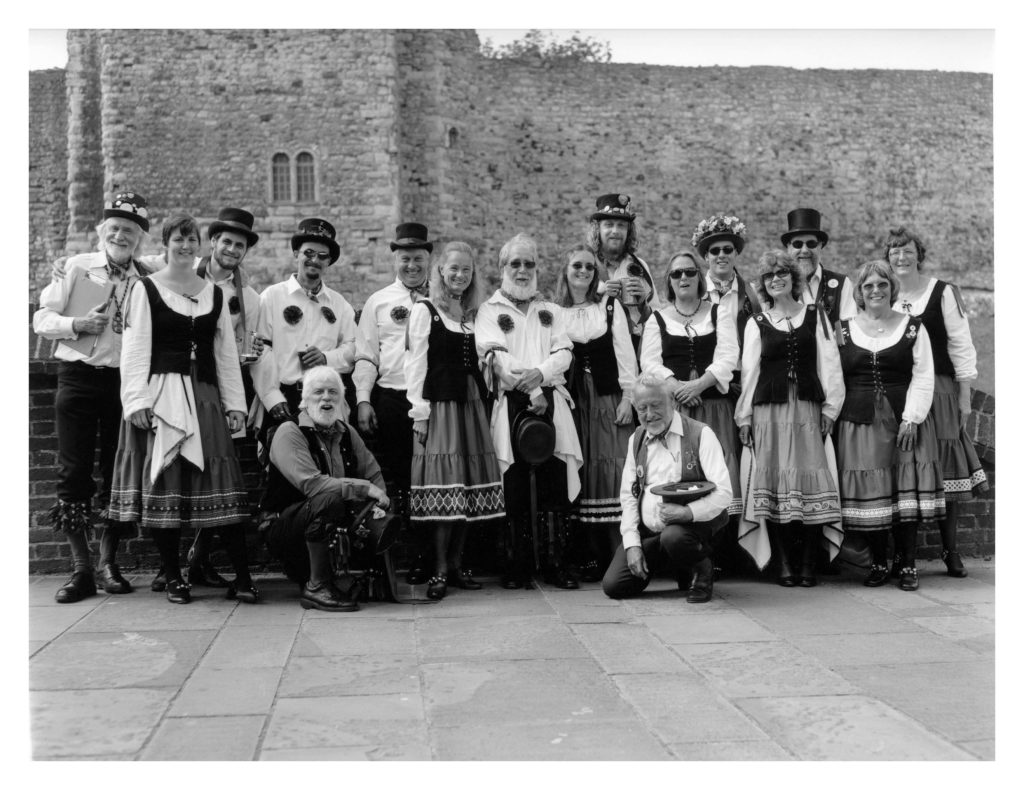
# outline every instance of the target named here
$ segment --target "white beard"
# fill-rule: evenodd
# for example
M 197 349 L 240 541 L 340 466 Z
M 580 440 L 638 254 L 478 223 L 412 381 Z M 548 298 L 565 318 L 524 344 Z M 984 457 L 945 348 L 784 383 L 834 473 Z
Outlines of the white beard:
M 537 294 L 538 286 L 536 273 L 534 273 L 530 285 L 522 286 L 517 285 L 513 282 L 511 273 L 506 270 L 502 279 L 502 290 L 514 299 L 521 301 L 531 299 Z

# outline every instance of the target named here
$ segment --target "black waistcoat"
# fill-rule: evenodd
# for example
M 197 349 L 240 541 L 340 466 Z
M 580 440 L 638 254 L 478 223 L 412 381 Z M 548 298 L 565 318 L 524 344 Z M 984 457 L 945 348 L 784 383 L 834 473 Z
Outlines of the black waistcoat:
M 217 373 L 214 352 L 214 338 L 223 301 L 223 291 L 214 286 L 213 308 L 210 312 L 193 318 L 179 314 L 170 308 L 161 297 L 156 286 L 148 276 L 140 280 L 146 290 L 152 317 L 152 348 L 150 368 L 150 376 L 161 373 L 190 374 L 192 355 L 194 350 L 198 381 L 217 384 Z
M 471 375 L 478 386 L 479 395 L 483 397 L 486 389 L 479 367 L 474 334 L 450 331 L 445 325 L 435 306 L 430 301 L 423 301 L 431 315 L 431 320 L 427 356 L 427 366 L 422 395 L 427 401 L 452 401 L 465 404 L 467 396 L 466 374 Z
M 717 304 L 711 304 L 711 318 L 715 331 L 707 335 L 685 336 L 676 336 L 668 332 L 666 322 L 659 311 L 654 314 L 659 326 L 662 346 L 662 363 L 671 370 L 674 376 L 680 381 L 690 380 L 693 369 L 699 378 L 712 363 L 717 345 Z M 702 398 L 719 398 L 724 396 L 713 384 L 700 394 Z
M 841 292 L 846 279 L 845 275 L 822 268 L 821 278 L 819 282 L 819 289 L 816 300 L 816 304 L 827 316 L 829 326 L 833 326 L 840 320 Z M 834 286 L 829 283 L 836 282 Z
M 618 382 L 618 369 L 613 342 L 612 327 L 615 300 L 608 299 L 606 305 L 606 331 L 598 337 L 586 342 L 572 342 L 573 367 L 572 384 L 569 388 L 574 393 L 582 380 L 582 372 L 591 372 L 595 389 L 599 395 L 621 395 L 621 389 Z
M 934 371 L 936 375 L 944 375 L 955 377 L 955 369 L 948 351 L 948 335 L 942 310 L 942 297 L 946 286 L 953 287 L 947 283 L 938 279 L 924 309 L 919 316 L 928 332 L 932 350 Z M 954 289 L 954 294 L 957 298 L 958 306 L 960 302 L 959 295 Z
M 260 502 L 260 510 L 279 513 L 290 505 L 306 500 L 306 496 L 288 481 L 276 466 L 271 462 L 268 466 L 268 473 L 266 487 Z M 310 455 L 321 474 L 332 475 L 328 448 L 314 426 L 298 426 L 308 443 Z M 344 468 L 339 476 L 359 477 L 362 472 L 358 468 L 350 434 L 347 426 L 341 433 L 340 451 Z M 272 441 L 273 433 L 268 440 Z
M 803 324 L 791 332 L 777 329 L 765 312 L 754 316 L 759 329 L 762 343 L 759 375 L 753 398 L 753 404 L 782 403 L 788 399 L 789 381 L 796 381 L 798 397 L 803 400 L 824 402 L 824 393 L 817 372 L 816 327 L 819 313 L 814 305 L 807 305 Z
M 837 338 L 846 389 L 846 396 L 839 419 L 862 424 L 871 424 L 875 414 L 875 402 L 877 395 L 885 395 L 897 420 L 901 419 L 912 374 L 913 364 L 913 350 L 919 331 L 920 319 L 910 318 L 907 327 L 899 341 L 895 345 L 875 353 L 857 345 L 851 340 L 849 320 L 840 321 L 840 333 Z

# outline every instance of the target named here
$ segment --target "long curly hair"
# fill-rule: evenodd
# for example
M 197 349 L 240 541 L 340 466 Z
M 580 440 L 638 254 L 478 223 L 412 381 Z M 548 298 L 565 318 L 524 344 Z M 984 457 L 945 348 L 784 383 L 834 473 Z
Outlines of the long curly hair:
M 450 316 L 451 310 L 450 305 L 456 298 L 444 281 L 442 271 L 448 260 L 450 254 L 459 252 L 469 255 L 473 268 L 471 280 L 461 297 L 463 312 L 463 323 L 468 323 L 474 320 L 478 309 L 486 297 L 478 273 L 476 253 L 470 245 L 461 241 L 452 241 L 447 243 L 431 268 L 429 287 L 430 298 L 433 304 Z
M 585 298 L 588 303 L 600 303 L 601 297 L 598 293 L 598 288 L 600 284 L 600 278 L 596 267 L 597 257 L 593 249 L 582 243 L 578 243 L 566 250 L 562 257 L 562 264 L 556 285 L 554 302 L 562 307 L 572 307 L 574 303 L 572 294 L 568 281 L 568 267 L 574 255 L 579 252 L 586 252 L 593 256 L 595 261 L 594 275 L 588 287 Z
M 603 260 L 600 236 L 600 220 L 590 220 L 585 243 L 590 249 L 594 251 L 599 261 Z M 624 248 L 625 253 L 635 254 L 639 248 L 639 242 L 637 232 L 637 222 L 634 220 L 628 223 L 628 228 Z

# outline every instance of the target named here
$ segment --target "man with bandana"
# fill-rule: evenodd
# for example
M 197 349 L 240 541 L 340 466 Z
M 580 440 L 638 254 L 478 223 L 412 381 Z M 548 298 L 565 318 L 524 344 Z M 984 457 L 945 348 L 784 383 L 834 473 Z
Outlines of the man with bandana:
M 519 455 L 513 441 L 513 425 L 521 412 L 528 411 L 550 420 L 555 430 L 554 455 L 535 470 L 539 511 L 549 511 L 558 522 L 562 545 L 549 547 L 545 580 L 567 590 L 579 587 L 561 560 L 568 543 L 568 507 L 581 491 L 579 471 L 584 459 L 571 413 L 572 402 L 565 387 L 565 373 L 572 361 L 572 344 L 568 336 L 560 306 L 538 298 L 537 270 L 538 252 L 536 243 L 526 234 L 517 234 L 502 247 L 498 260 L 502 278 L 501 287 L 479 309 L 475 325 L 477 350 L 485 368 L 485 379 L 497 400 L 491 417 L 491 432 L 504 483 L 506 507 L 510 526 L 510 545 L 515 548 L 501 585 L 508 589 L 530 586 L 532 562 L 528 555 L 531 540 L 529 466 Z
M 626 310 L 635 349 L 638 350 L 643 331 L 643 324 L 653 311 L 663 306 L 655 288 L 650 269 L 647 263 L 636 255 L 638 244 L 635 215 L 629 195 L 609 194 L 596 198 L 597 211 L 591 214 L 586 242 L 604 266 L 606 278 L 600 291 L 619 299 Z
M 415 301 L 426 296 L 432 243 L 428 239 L 428 227 L 418 223 L 404 223 L 396 227 L 395 240 L 390 243 L 396 276 L 394 282 L 370 295 L 361 311 L 353 382 L 356 392 L 358 430 L 370 443 L 381 465 L 395 511 L 408 523 L 413 447 L 413 422 L 408 415 L 411 407 L 406 395 L 405 361 L 408 318 Z M 428 579 L 421 560 L 417 557 L 407 577 L 409 584 L 421 584 Z
M 98 227 L 99 251 L 70 257 L 64 264 L 65 275 L 56 277 L 40 294 L 40 307 L 32 318 L 36 334 L 59 342 L 54 353 L 59 362 L 55 407 L 58 444 L 57 503 L 50 512 L 55 530 L 64 533 L 70 546 L 74 567 L 73 576 L 56 592 L 57 603 L 72 603 L 96 594 L 96 580 L 87 541 L 92 524 L 92 499 L 97 490 L 92 476 L 99 429 L 101 487 L 97 499 L 104 525 L 100 543 L 99 579 L 105 591 L 116 595 L 133 591 L 115 563 L 120 536 L 117 525 L 104 517 L 110 496 L 114 460 L 122 414 L 119 372 L 124 315 L 131 288 L 151 270 L 139 263 L 136 256 L 149 229 L 148 206 L 143 196 L 131 191 L 120 193 L 104 207 L 102 223 Z M 86 290 L 105 295 L 102 300 L 82 315 L 66 314 Z
M 256 329 L 267 349 L 251 368 L 254 387 L 259 400 L 256 417 L 262 412 L 261 443 L 268 449 L 267 433 L 271 427 L 294 419 L 300 404 L 303 372 L 319 365 L 328 365 L 342 375 L 353 370 L 357 330 L 354 310 L 344 297 L 323 282 L 325 271 L 341 257 L 334 227 L 324 219 L 308 218 L 300 221 L 297 231 L 290 239 L 296 270 L 287 280 L 270 286 L 262 292 Z

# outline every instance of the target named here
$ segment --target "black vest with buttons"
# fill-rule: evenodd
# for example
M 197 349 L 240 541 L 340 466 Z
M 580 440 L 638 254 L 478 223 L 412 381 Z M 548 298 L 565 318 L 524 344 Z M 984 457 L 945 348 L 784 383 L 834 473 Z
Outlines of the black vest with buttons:
M 850 320 L 841 321 L 837 339 L 846 388 L 846 396 L 839 419 L 861 424 L 869 424 L 874 420 L 876 397 L 883 396 L 887 399 L 897 420 L 901 420 L 912 375 L 913 363 L 913 349 L 920 330 L 921 320 L 911 317 L 902 336 L 895 345 L 877 352 L 872 352 L 852 342 L 850 332 Z
M 944 290 L 948 286 L 952 288 L 959 307 L 962 301 L 956 287 L 938 279 L 924 309 L 919 316 L 928 332 L 932 350 L 934 371 L 935 375 L 943 375 L 955 377 L 955 369 L 948 352 L 948 335 L 942 310 L 942 298 Z
M 572 350 L 573 360 L 572 377 L 573 383 L 569 388 L 571 392 L 575 392 L 582 382 L 582 372 L 591 372 L 595 389 L 599 395 L 621 395 L 621 389 L 618 382 L 618 369 L 613 342 L 612 327 L 615 299 L 608 299 L 606 303 L 606 331 L 598 337 L 584 343 L 574 341 Z
M 841 292 L 846 279 L 845 275 L 822 268 L 816 303 L 827 315 L 829 326 L 834 326 L 840 320 Z M 836 282 L 834 286 L 829 283 Z
M 662 346 L 662 364 L 669 368 L 677 380 L 686 381 L 691 379 L 691 370 L 695 370 L 698 377 L 702 376 L 713 360 L 717 344 L 717 319 L 718 305 L 714 303 L 711 307 L 711 321 L 716 330 L 707 335 L 687 336 L 676 336 L 668 332 L 665 320 L 660 311 L 654 314 L 659 326 Z M 724 396 L 714 384 L 699 394 L 703 398 L 720 398 Z
M 223 293 L 220 288 L 213 287 L 213 307 L 210 312 L 194 318 L 177 313 L 166 304 L 160 295 L 156 286 L 148 276 L 140 280 L 146 290 L 152 316 L 152 349 L 149 375 L 172 373 L 188 376 L 191 370 L 192 354 L 195 354 L 197 380 L 212 384 L 217 384 L 217 373 L 214 352 L 214 338 L 223 302 Z
M 467 373 L 476 382 L 480 398 L 484 397 L 486 389 L 479 367 L 474 334 L 450 331 L 445 325 L 435 306 L 427 300 L 421 300 L 431 314 L 431 325 L 428 344 L 427 366 L 422 395 L 427 401 L 452 401 L 465 404 L 467 397 Z
M 824 392 L 817 373 L 816 334 L 818 311 L 814 305 L 807 305 L 803 323 L 791 332 L 776 328 L 765 312 L 753 316 L 759 328 L 761 341 L 761 354 L 759 375 L 753 398 L 753 404 L 782 403 L 787 401 L 790 381 L 796 382 L 798 395 L 801 400 L 824 402 Z

